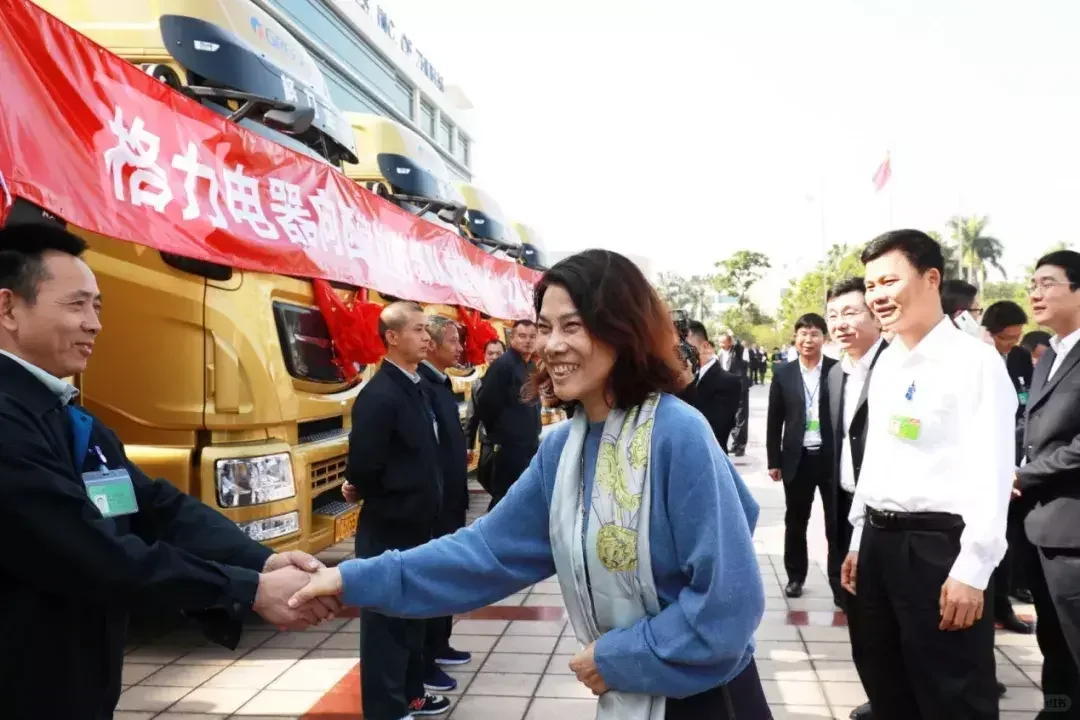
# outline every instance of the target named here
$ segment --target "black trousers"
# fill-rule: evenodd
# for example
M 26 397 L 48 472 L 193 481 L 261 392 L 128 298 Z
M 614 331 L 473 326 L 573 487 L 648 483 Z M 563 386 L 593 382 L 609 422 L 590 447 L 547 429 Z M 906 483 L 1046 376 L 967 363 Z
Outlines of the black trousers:
M 726 685 L 684 699 L 668 699 L 666 705 L 665 720 L 771 720 L 772 716 L 764 694 L 755 662 L 752 660 L 745 670 Z
M 1044 695 L 1045 709 L 1037 717 L 1041 720 L 1051 720 L 1080 717 L 1080 551 L 1033 547 L 1029 544 L 1026 549 L 1028 578 L 1038 617 L 1036 628 L 1037 641 L 1044 658 L 1041 676 L 1041 684 Z
M 479 448 L 477 468 L 477 479 L 482 488 L 490 494 L 492 490 L 493 460 L 494 446 L 490 443 L 481 443 Z
M 449 648 L 453 622 L 452 616 L 430 618 L 425 621 L 424 662 L 425 677 L 429 676 L 432 672 L 438 668 L 436 661 L 440 654 Z
M 804 449 L 794 478 L 784 482 L 785 504 L 784 564 L 789 581 L 803 583 L 806 579 L 809 564 L 807 542 L 807 530 L 816 490 L 820 492 L 825 512 L 826 533 L 830 549 L 834 546 L 834 535 L 831 509 L 833 489 L 826 457 L 822 451 L 813 453 Z
M 884 530 L 865 524 L 859 551 L 855 602 L 862 680 L 876 720 L 956 720 L 995 719 L 999 717 L 994 650 L 994 625 L 988 612 L 969 629 L 957 631 L 940 631 L 940 591 L 958 554 L 963 523 L 959 523 L 948 531 L 890 529 Z
M 510 445 L 499 445 L 492 458 L 491 497 L 488 509 L 490 512 L 506 494 L 512 485 L 528 467 L 537 450 L 537 445 Z
M 407 715 L 409 702 L 424 696 L 424 662 L 423 653 L 426 621 L 389 617 L 367 610 L 360 610 L 360 643 L 362 707 L 364 720 L 399 720 Z
M 1026 541 L 1026 536 L 1023 529 L 1023 515 L 1017 503 L 1013 502 L 1008 509 L 1006 535 L 1008 547 L 1002 560 L 994 571 L 992 578 L 993 598 L 992 618 L 1000 622 L 1011 614 L 1012 608 L 1009 596 L 1012 590 L 1022 586 L 1015 585 L 1018 573 L 1026 573 L 1018 551 L 1021 536 Z
M 748 441 L 749 399 L 750 388 L 752 383 L 749 377 L 745 376 L 739 377 L 742 385 L 739 406 L 736 414 L 735 425 L 732 434 L 732 452 L 736 454 L 744 452 Z
M 835 504 L 837 509 L 832 521 L 832 528 L 834 536 L 829 538 L 827 564 L 828 579 L 837 605 L 850 615 L 849 605 L 850 595 L 841 585 L 841 571 L 843 562 L 849 550 L 852 532 L 852 527 L 848 519 L 854 494 L 846 492 L 838 483 L 833 485 L 832 492 L 836 494 Z M 830 509 L 826 507 L 826 514 Z

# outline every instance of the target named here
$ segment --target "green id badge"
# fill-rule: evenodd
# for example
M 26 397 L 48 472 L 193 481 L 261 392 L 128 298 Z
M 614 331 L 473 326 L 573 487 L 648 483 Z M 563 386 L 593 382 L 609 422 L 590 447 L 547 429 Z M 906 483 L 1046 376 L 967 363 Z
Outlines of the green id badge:
M 132 482 L 129 473 L 125 470 L 103 470 L 103 471 L 83 473 L 83 480 L 88 496 L 104 517 L 108 518 L 133 514 L 139 511 Z
M 805 431 L 816 432 L 820 431 L 820 420 L 807 420 L 805 426 Z
M 897 416 L 893 416 L 890 420 L 888 429 L 889 433 L 904 440 L 912 441 L 917 440 L 920 434 L 921 425 L 920 420 L 914 418 Z
M 1020 407 L 1026 407 L 1027 403 L 1028 403 L 1029 393 L 1025 391 L 1018 393 L 1018 399 Z

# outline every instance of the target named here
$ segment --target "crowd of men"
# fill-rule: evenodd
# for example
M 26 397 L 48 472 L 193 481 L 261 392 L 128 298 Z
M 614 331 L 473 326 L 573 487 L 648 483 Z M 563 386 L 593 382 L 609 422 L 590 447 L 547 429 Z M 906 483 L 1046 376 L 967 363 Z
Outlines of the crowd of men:
M 800 597 L 808 568 L 806 534 L 815 491 L 822 498 L 829 549 L 827 567 L 835 604 L 847 614 L 853 660 L 870 702 L 852 712 L 852 718 L 996 718 L 1004 685 L 997 682 L 994 652 L 995 623 L 1009 632 L 1035 633 L 1043 656 L 1042 689 L 1047 705 L 1038 718 L 1080 717 L 1080 518 L 1080 253 L 1060 250 L 1039 259 L 1028 289 L 1035 322 L 1053 332 L 1022 333 L 1029 319 L 1021 306 L 1007 301 L 980 308 L 976 288 L 962 281 L 943 281 L 944 261 L 940 245 L 920 231 L 889 232 L 869 243 L 862 255 L 866 277 L 844 280 L 828 292 L 825 316 L 811 313 L 799 318 L 793 330 L 797 360 L 776 367 L 770 388 L 766 440 L 770 478 L 783 484 L 786 504 L 784 554 L 788 597 Z M 1036 604 L 1036 627 L 1015 616 L 1009 597 Z M 822 354 L 827 336 L 843 350 L 839 362 Z

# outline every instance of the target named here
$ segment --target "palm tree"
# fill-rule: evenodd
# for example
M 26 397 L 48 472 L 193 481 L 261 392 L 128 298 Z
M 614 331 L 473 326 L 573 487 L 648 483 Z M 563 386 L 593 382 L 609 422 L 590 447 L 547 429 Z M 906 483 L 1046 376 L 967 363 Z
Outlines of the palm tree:
M 1003 245 L 1001 241 L 984 233 L 990 219 L 986 216 L 978 216 L 966 217 L 954 216 L 947 223 L 955 243 L 956 252 L 961 278 L 981 288 L 986 282 L 988 265 L 999 271 L 1004 279 L 1008 277 L 1000 262 L 1003 254 Z
M 961 275 L 957 249 L 953 244 L 944 240 L 939 232 L 935 231 L 929 231 L 926 233 L 942 247 L 945 262 L 943 279 L 958 279 Z

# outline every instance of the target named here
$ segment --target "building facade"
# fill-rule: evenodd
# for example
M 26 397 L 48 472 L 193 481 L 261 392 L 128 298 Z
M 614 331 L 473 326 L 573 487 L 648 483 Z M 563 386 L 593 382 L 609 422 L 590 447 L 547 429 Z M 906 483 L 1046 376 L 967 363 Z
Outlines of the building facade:
M 320 67 L 335 103 L 342 111 L 385 115 L 409 127 L 429 140 L 443 158 L 448 168 L 464 181 L 470 182 L 474 138 L 469 123 L 472 106 L 460 88 L 446 82 L 434 62 L 395 23 L 390 13 L 375 0 L 251 0 L 286 28 L 314 56 Z

